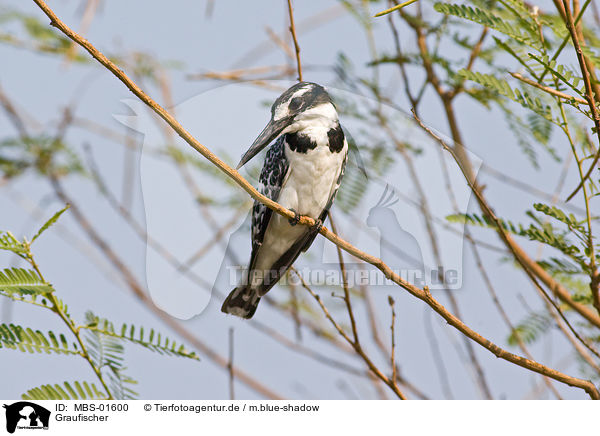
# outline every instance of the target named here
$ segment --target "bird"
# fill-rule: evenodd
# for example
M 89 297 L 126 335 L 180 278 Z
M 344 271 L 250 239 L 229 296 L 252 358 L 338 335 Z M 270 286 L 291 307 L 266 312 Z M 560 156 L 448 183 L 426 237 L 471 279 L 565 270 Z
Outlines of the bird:
M 310 82 L 299 82 L 285 91 L 276 99 L 271 108 L 271 119 L 241 159 L 237 167 L 239 169 L 268 145 L 273 142 L 267 151 L 259 179 L 259 192 L 295 213 L 292 220 L 275 213 L 259 201 L 255 201 L 252 210 L 252 223 L 251 228 L 252 246 L 250 260 L 241 283 L 228 295 L 221 308 L 222 312 L 246 319 L 252 318 L 262 297 L 272 288 L 292 265 L 299 255 L 308 249 L 321 229 L 338 191 L 344 172 L 348 155 L 348 143 L 339 122 L 337 110 L 329 94 L 323 86 Z M 300 215 L 313 218 L 317 224 L 311 227 L 298 225 Z

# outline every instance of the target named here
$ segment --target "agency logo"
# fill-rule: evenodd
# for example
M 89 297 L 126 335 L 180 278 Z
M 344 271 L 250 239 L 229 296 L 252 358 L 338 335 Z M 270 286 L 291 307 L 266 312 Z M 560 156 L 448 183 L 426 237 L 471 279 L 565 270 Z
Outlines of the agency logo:
M 6 428 L 9 433 L 14 433 L 16 429 L 48 429 L 51 412 L 43 407 L 31 402 L 22 401 L 7 405 L 2 405 L 6 410 Z

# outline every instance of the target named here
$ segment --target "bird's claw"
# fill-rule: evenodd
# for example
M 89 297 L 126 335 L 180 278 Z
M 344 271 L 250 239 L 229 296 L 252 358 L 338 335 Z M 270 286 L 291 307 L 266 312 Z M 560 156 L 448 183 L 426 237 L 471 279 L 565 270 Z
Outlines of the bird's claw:
M 294 213 L 294 217 L 288 220 L 291 226 L 296 226 L 300 221 L 300 216 L 297 212 L 296 210 L 292 209 L 289 210 Z
M 312 229 L 315 233 L 319 233 L 321 230 L 323 226 L 323 222 L 322 220 L 317 218 L 315 221 L 315 223 L 312 227 Z

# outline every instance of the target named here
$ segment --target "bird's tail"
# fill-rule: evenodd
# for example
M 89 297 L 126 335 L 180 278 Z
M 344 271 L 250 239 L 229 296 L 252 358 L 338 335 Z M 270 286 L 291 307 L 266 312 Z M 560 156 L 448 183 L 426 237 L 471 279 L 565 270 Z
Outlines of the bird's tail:
M 260 300 L 258 290 L 252 288 L 248 285 L 242 285 L 237 287 L 231 292 L 222 305 L 221 311 L 236 316 L 247 319 L 250 319 L 255 313 Z

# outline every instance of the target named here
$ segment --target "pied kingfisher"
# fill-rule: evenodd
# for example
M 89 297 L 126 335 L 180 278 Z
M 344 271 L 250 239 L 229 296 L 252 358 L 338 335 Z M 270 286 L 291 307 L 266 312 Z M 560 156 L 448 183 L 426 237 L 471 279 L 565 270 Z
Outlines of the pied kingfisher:
M 322 226 L 340 185 L 347 159 L 348 145 L 338 119 L 338 115 L 329 95 L 322 86 L 307 82 L 300 82 L 287 90 L 275 101 L 271 109 L 272 116 L 270 121 L 241 159 L 238 169 L 257 154 L 274 139 L 278 138 L 267 152 L 259 181 L 259 192 L 295 213 L 295 218 L 290 220 L 281 216 L 257 201 L 254 204 L 252 214 L 252 248 L 249 266 L 241 284 L 232 291 L 224 302 L 221 311 L 248 319 L 254 315 L 260 300 L 279 280 L 301 253 L 309 248 Z M 296 225 L 300 215 L 308 216 L 316 220 L 317 224 L 312 228 Z

